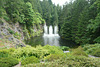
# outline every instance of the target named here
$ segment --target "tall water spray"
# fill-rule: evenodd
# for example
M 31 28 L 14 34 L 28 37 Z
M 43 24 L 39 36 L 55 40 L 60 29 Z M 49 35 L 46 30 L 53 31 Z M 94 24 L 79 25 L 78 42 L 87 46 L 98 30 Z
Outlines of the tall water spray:
M 53 27 L 51 25 L 49 28 L 49 35 L 53 35 Z
M 46 24 L 44 26 L 44 33 L 47 34 L 48 34 L 48 32 Z
M 56 25 L 54 28 L 54 32 L 55 36 L 60 37 L 58 33 L 58 27 Z
M 54 28 L 54 34 L 58 34 L 58 27 L 56 25 Z
M 53 32 L 53 27 L 51 26 L 50 25 L 48 30 L 48 28 L 45 24 L 44 27 L 44 35 L 43 36 L 44 40 L 44 44 L 47 45 L 48 44 L 52 46 L 55 45 L 55 46 L 59 46 L 59 39 L 60 37 L 58 33 L 58 27 L 56 26 L 54 26 L 54 35 Z M 49 30 L 49 34 L 48 32 Z

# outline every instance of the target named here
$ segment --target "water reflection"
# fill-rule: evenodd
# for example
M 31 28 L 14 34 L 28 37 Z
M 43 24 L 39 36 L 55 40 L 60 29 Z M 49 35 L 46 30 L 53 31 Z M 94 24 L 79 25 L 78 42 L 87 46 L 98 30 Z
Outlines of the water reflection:
M 40 36 L 32 38 L 26 41 L 26 44 L 28 44 L 32 46 L 40 45 L 44 45 L 43 46 L 48 44 L 52 46 L 54 45 L 57 46 L 65 46 L 72 47 L 72 48 L 77 46 L 74 42 L 65 40 L 61 38 L 60 37 L 58 33 L 58 27 L 56 26 L 54 26 L 54 29 L 52 26 L 48 27 L 49 26 L 44 25 L 44 34 Z M 49 32 L 48 33 L 48 31 L 49 31 Z

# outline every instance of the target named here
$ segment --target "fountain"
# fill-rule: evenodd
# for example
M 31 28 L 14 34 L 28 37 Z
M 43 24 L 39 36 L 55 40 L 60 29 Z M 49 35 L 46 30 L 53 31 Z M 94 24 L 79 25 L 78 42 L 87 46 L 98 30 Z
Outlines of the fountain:
M 55 45 L 56 46 L 60 46 L 59 43 L 59 39 L 60 37 L 58 33 L 58 27 L 56 25 L 54 28 L 54 34 L 53 31 L 53 27 L 51 26 L 50 25 L 48 30 L 48 28 L 45 23 L 44 28 L 44 35 L 43 36 L 44 40 L 44 44 L 47 45 L 48 44 L 52 46 Z M 49 29 L 49 34 L 48 32 Z

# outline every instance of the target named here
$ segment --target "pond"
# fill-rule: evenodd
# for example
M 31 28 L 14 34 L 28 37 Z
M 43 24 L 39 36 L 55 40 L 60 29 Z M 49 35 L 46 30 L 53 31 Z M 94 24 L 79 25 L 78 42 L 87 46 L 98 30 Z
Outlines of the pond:
M 32 46 L 41 45 L 43 46 L 49 44 L 47 45 L 56 46 L 67 46 L 72 48 L 77 46 L 74 42 L 65 40 L 60 37 L 58 33 L 58 27 L 56 26 L 48 26 L 44 25 L 44 34 L 40 36 L 32 38 L 26 41 L 26 44 L 28 44 Z
M 60 37 L 57 41 L 52 38 L 51 40 L 48 39 L 50 38 L 47 38 L 47 43 L 45 43 L 45 39 L 44 39 L 43 35 L 40 36 L 38 36 L 30 39 L 26 41 L 26 43 L 32 46 L 42 45 L 43 46 L 47 44 L 51 45 L 51 46 L 55 45 L 56 46 L 67 46 L 71 48 L 72 48 L 79 46 L 75 44 L 77 43 L 70 41 L 66 40 L 61 38 Z M 52 44 L 52 40 L 53 42 L 57 42 L 58 43 L 53 43 Z M 51 43 L 49 42 L 50 41 L 51 41 Z

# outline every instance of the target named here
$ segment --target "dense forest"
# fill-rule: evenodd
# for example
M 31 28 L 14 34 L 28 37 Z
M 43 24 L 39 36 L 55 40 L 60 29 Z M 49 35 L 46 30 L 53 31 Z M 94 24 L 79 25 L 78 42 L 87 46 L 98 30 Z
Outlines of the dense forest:
M 57 5 L 56 5 L 51 1 L 53 0 L 0 0 L 0 67 L 100 67 L 100 0 L 70 0 L 70 2 L 68 3 L 66 2 L 63 6 Z M 53 34 L 52 36 L 45 37 L 47 38 L 43 40 L 45 41 L 49 40 L 49 42 L 53 41 L 54 43 L 49 44 L 42 45 L 40 42 L 42 42 L 43 36 L 43 30 L 45 26 L 49 33 L 52 28 L 52 31 L 51 31 Z M 54 44 L 55 43 L 58 44 L 59 44 L 61 38 L 63 43 L 65 41 L 71 42 L 69 41 L 73 42 L 74 47 L 69 47 L 72 46 L 71 43 L 65 43 L 65 45 L 58 45 L 58 46 Z M 36 38 L 35 37 L 41 36 L 42 34 L 42 37 L 36 40 L 35 41 Z M 57 33 L 54 33 L 53 32 L 56 28 Z M 33 44 L 34 46 L 30 45 Z M 56 34 L 58 35 L 56 36 L 55 34 Z M 27 41 L 28 43 L 25 42 Z
M 14 23 L 19 22 L 20 24 L 21 25 L 31 33 L 33 32 L 32 29 L 33 26 L 35 25 L 39 26 L 39 24 L 42 24 L 46 22 L 48 26 L 51 25 L 58 25 L 59 27 L 61 37 L 67 40 L 71 40 L 76 42 L 78 44 L 95 43 L 100 43 L 100 24 L 99 20 L 100 20 L 99 16 L 100 12 L 100 1 L 98 0 L 76 0 L 73 2 L 67 3 L 62 7 L 58 5 L 53 4 L 51 0 L 42 0 L 44 1 L 36 0 L 13 0 L 0 0 L 0 17 L 3 18 L 8 21 L 12 21 Z
M 70 3 L 63 6 L 63 9 L 59 17 L 59 25 L 61 29 L 60 28 L 60 32 L 61 36 L 62 36 L 66 39 L 68 40 L 72 40 L 76 42 L 77 44 L 81 44 L 82 46 L 82 44 L 91 43 L 100 43 L 100 33 L 99 35 L 100 31 L 100 21 L 99 23 L 100 19 L 99 17 L 100 11 L 100 1 L 98 0 L 75 0 L 74 2 L 70 2 Z

